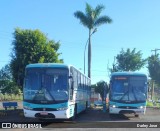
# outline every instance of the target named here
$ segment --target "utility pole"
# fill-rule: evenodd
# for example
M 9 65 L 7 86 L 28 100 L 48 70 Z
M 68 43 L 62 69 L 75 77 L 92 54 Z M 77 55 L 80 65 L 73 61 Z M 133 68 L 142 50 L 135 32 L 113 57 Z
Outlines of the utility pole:
M 107 85 L 104 81 L 103 89 L 104 87 L 104 91 L 103 94 L 104 92 L 103 96 L 104 94 L 103 98 L 104 96 L 103 101 L 103 111 L 105 114 L 106 110 L 106 99 L 107 89 Z
M 154 92 L 154 80 L 152 80 L 152 85 L 151 89 L 152 87 L 151 92 L 151 100 L 153 100 Z M 154 48 L 156 49 L 150 51 L 154 51 L 155 53 L 155 58 L 157 54 L 157 52 L 159 50 L 160 50 L 160 49 L 159 49 Z
M 153 98 L 154 94 L 154 80 L 152 80 L 151 83 L 152 83 L 151 94 L 151 100 L 153 100 L 154 96 Z
M 154 51 L 155 53 L 155 57 L 157 55 L 157 51 L 160 50 L 160 49 L 155 49 L 150 51 Z

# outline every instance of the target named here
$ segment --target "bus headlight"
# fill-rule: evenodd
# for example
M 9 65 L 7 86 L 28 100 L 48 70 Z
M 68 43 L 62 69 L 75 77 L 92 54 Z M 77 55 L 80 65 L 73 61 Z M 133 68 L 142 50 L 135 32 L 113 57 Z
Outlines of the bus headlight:
M 69 108 L 67 107 L 64 107 L 56 109 L 59 111 L 66 110 Z
M 110 107 L 115 108 L 116 108 L 116 105 L 110 105 Z
M 22 107 L 27 110 L 33 110 L 33 108 L 26 106 Z
M 144 106 L 140 106 L 139 109 L 144 109 L 146 107 Z

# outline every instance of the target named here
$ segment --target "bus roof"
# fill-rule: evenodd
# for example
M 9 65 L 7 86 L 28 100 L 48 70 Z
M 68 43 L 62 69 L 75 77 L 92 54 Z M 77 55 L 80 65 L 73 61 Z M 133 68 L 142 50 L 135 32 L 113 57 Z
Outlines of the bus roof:
M 58 68 L 63 68 L 70 69 L 70 67 L 72 67 L 85 76 L 90 79 L 89 77 L 88 77 L 79 70 L 74 67 L 74 66 L 61 63 L 35 63 L 33 64 L 29 64 L 25 67 L 28 68 L 41 68 L 45 67 L 43 68 L 47 67 Z
M 33 64 L 29 64 L 25 67 L 27 68 L 31 68 L 40 67 L 49 67 L 62 68 L 69 68 L 70 66 L 71 65 L 67 65 L 62 63 L 35 63 Z
M 119 76 L 117 75 L 124 76 L 122 75 L 135 76 L 146 76 L 146 77 L 148 76 L 144 73 L 138 72 L 115 72 L 111 74 L 111 78 L 113 76 Z

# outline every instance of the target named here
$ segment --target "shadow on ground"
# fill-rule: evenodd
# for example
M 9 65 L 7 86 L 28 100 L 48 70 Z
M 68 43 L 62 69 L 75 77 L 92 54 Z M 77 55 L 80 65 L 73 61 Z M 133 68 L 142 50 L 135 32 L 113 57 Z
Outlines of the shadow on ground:
M 91 108 L 86 111 L 81 113 L 76 116 L 75 122 L 95 122 L 100 121 L 98 122 L 103 121 L 126 121 L 130 119 L 124 115 L 117 115 L 109 116 L 108 111 L 104 112 L 102 111 L 104 110 L 97 108 L 99 109 L 95 108 Z M 0 112 L 0 122 L 47 122 L 47 120 L 40 120 L 36 118 L 25 118 L 23 112 L 23 110 L 21 109 L 18 109 L 14 110 L 6 110 L 8 111 L 2 110 Z M 51 120 L 48 122 L 67 122 L 64 120 Z
M 23 110 L 21 109 L 17 109 L 15 110 L 1 110 L 0 113 L 0 122 L 39 122 L 39 120 L 38 119 L 26 118 L 24 117 Z

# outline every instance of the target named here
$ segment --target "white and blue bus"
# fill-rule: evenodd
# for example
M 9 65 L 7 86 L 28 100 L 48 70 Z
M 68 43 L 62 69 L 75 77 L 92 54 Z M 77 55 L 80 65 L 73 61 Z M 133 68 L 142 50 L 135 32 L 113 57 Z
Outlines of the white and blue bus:
M 127 72 L 116 72 L 111 74 L 110 84 L 109 99 L 109 113 L 110 115 L 117 114 L 123 114 L 134 113 L 137 118 L 140 114 L 145 114 L 148 90 L 147 76 L 143 73 Z
M 72 66 L 63 64 L 51 63 L 38 63 L 34 64 L 30 64 L 26 66 L 23 93 L 24 93 L 23 100 L 23 104 L 24 116 L 27 117 L 43 119 L 74 119 L 76 115 L 77 114 L 87 109 L 90 105 L 91 90 L 90 86 L 91 84 L 91 80 L 86 76 L 78 70 Z

